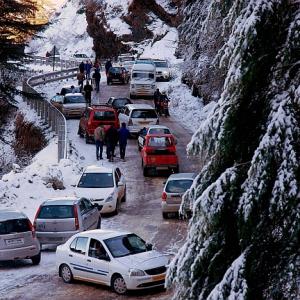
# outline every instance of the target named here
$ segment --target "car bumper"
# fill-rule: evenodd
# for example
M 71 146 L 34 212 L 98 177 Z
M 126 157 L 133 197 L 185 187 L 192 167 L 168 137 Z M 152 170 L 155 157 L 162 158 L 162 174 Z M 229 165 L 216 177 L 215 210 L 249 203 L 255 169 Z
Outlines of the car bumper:
M 164 274 L 166 273 L 152 276 L 149 275 L 145 276 L 138 277 L 140 276 L 133 276 L 133 277 L 126 275 L 128 276 L 123 276 L 126 283 L 127 289 L 132 290 L 137 290 L 151 288 L 164 286 L 166 274 Z
M 39 254 L 40 250 L 40 245 L 38 241 L 33 245 L 24 247 L 13 249 L 0 250 L 0 261 L 15 260 L 19 259 L 23 259 L 30 258 Z
M 162 170 L 173 169 L 177 168 L 179 166 L 176 164 L 165 164 L 167 165 L 161 164 L 144 164 L 145 167 L 150 168 L 154 168 L 158 170 Z
M 99 204 L 97 205 L 102 206 L 102 210 L 101 208 L 100 213 L 106 214 L 104 213 L 111 213 L 115 211 L 115 207 L 116 205 L 114 201 L 107 202 L 94 200 L 91 200 L 93 204 Z
M 164 201 L 163 201 L 161 205 L 162 207 L 162 212 L 167 212 L 174 213 L 179 212 L 180 206 L 182 204 L 169 204 Z
M 145 88 L 139 87 L 141 88 L 130 89 L 130 94 L 134 96 L 149 96 L 153 97 L 154 95 L 155 89 L 149 88 Z
M 48 244 L 59 245 L 65 243 L 69 238 L 75 234 L 81 232 L 77 230 L 77 231 L 56 232 L 36 232 L 36 235 L 39 240 L 40 243 L 43 244 Z

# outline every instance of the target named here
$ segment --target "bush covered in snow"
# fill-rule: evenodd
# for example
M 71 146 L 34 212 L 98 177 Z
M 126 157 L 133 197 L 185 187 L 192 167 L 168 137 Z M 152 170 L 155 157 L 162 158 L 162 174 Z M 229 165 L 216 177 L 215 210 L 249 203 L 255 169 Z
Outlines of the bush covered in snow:
M 215 26 L 217 19 L 222 20 L 222 25 L 216 36 L 216 56 L 208 64 L 218 74 L 218 78 L 224 77 L 219 99 L 211 114 L 194 135 L 188 149 L 190 154 L 199 154 L 206 159 L 207 163 L 195 181 L 191 189 L 184 197 L 183 210 L 192 206 L 193 213 L 186 242 L 173 261 L 168 276 L 168 284 L 176 283 L 176 299 L 300 299 L 300 269 L 299 240 L 300 208 L 299 204 L 300 158 L 300 136 L 299 89 L 300 75 L 299 65 L 300 31 L 300 11 L 299 4 L 290 1 L 278 0 L 224 1 L 213 0 L 209 1 L 187 1 L 184 10 L 187 14 L 181 29 L 193 27 L 195 35 L 189 45 L 194 50 L 189 53 L 201 57 L 201 46 L 197 49 L 197 42 L 207 37 L 207 30 Z

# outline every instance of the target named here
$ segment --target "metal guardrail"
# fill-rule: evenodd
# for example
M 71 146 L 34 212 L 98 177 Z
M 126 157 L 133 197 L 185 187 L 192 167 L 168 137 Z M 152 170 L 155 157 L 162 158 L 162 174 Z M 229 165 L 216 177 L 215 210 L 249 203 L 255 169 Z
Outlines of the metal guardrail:
M 67 78 L 76 77 L 77 72 L 77 68 L 68 69 L 44 74 L 30 77 L 29 79 L 23 81 L 23 87 L 22 85 L 23 92 L 29 95 L 26 99 L 27 104 L 30 105 L 31 109 L 34 109 L 41 118 L 48 124 L 52 131 L 56 133 L 58 137 L 58 161 L 68 157 L 68 148 L 67 125 L 66 120 L 63 114 L 55 107 L 49 102 L 44 100 L 41 96 L 33 87 L 42 84 L 55 81 L 60 80 Z
M 26 63 L 32 63 L 36 64 L 52 66 L 59 67 L 63 70 L 63 69 L 67 69 L 71 68 L 78 67 L 80 63 L 76 60 L 66 60 L 58 58 L 53 59 L 53 57 L 33 56 L 26 56 L 23 58 L 23 62 Z

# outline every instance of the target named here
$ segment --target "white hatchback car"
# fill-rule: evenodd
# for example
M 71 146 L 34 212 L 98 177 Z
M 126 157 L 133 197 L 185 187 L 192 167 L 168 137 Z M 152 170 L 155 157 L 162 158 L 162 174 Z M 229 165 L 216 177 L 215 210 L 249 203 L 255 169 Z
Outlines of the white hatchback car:
M 85 169 L 78 182 L 75 189 L 75 194 L 80 197 L 84 197 L 89 199 L 93 204 L 97 204 L 98 206 L 102 206 L 101 213 L 113 213 L 118 214 L 121 202 L 126 202 L 126 184 L 124 176 L 118 167 L 113 166 L 111 167 L 98 166 L 92 165 L 94 166 L 89 166 Z
M 56 254 L 56 265 L 60 276 L 64 282 L 69 283 L 74 279 L 84 280 L 109 286 L 118 294 L 124 294 L 129 290 L 136 290 L 155 287 L 164 286 L 168 260 L 167 256 L 157 251 L 152 249 L 152 245 L 147 243 L 134 233 L 109 230 L 92 230 L 77 234 L 72 237 L 64 244 L 57 247 Z

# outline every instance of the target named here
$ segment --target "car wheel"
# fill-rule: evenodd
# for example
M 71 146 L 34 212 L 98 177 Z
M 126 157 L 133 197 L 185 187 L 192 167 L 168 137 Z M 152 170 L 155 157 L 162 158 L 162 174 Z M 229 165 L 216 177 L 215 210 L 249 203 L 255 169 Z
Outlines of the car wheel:
M 72 271 L 71 270 L 68 265 L 64 264 L 60 267 L 60 273 L 62 278 L 65 283 L 71 283 L 73 279 Z
M 148 176 L 148 168 L 147 167 L 143 167 L 143 174 L 144 176 Z
M 165 212 L 163 212 L 162 215 L 164 219 L 168 219 L 169 218 L 169 214 Z
M 33 266 L 34 265 L 38 265 L 40 263 L 41 259 L 41 252 L 38 252 L 40 253 L 36 255 L 32 257 L 31 258 Z
M 124 194 L 121 200 L 121 202 L 126 202 L 126 193 L 127 195 L 126 191 L 126 187 L 125 186 Z
M 122 276 L 118 275 L 114 275 L 112 279 L 112 283 L 111 284 L 113 291 L 120 295 L 122 295 L 126 294 L 127 290 L 126 283 Z
M 82 139 L 84 136 L 84 135 L 81 128 L 79 126 L 78 130 L 78 134 Z

